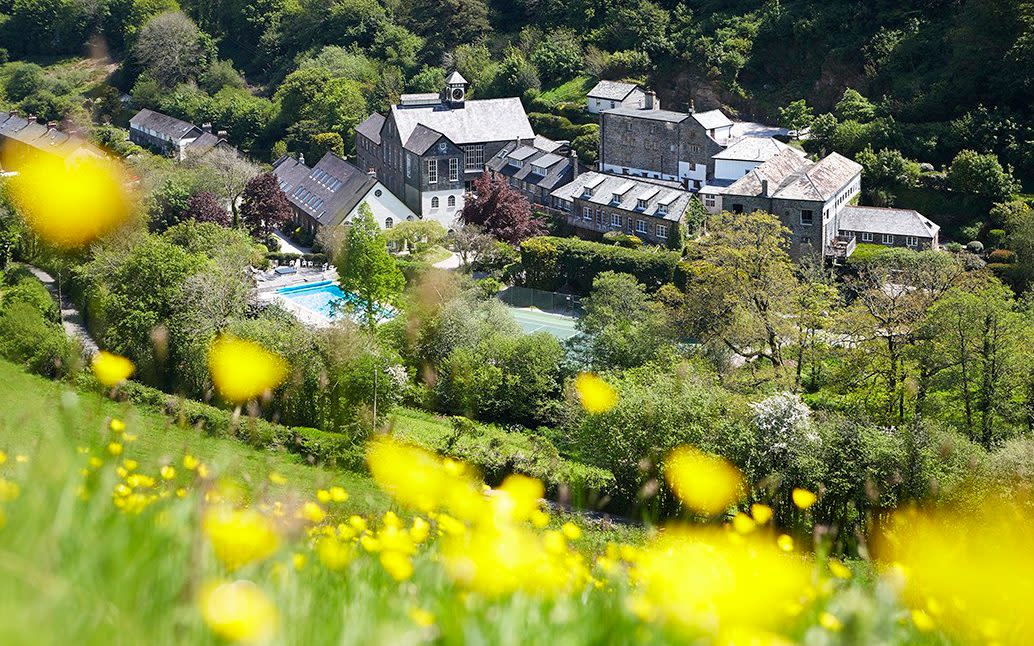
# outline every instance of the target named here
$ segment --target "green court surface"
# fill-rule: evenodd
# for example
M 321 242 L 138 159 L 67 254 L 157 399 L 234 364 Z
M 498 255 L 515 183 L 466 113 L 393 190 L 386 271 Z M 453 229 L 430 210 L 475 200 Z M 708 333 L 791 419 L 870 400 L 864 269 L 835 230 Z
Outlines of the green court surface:
M 546 312 L 533 308 L 524 308 L 510 307 L 511 311 L 514 317 L 526 333 L 530 333 L 542 331 L 546 332 L 561 340 L 565 340 L 578 334 L 575 324 L 577 319 L 573 317 Z

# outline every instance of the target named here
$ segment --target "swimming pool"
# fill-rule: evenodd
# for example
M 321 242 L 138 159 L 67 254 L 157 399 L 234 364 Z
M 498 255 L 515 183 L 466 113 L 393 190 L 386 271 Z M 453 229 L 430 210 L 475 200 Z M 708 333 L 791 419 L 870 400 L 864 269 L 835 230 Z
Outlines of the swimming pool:
M 357 321 L 363 318 L 362 314 L 355 312 L 350 306 L 355 300 L 354 295 L 344 292 L 336 282 L 328 280 L 318 282 L 280 288 L 276 293 L 293 302 L 324 317 L 329 320 L 339 320 L 345 317 L 351 317 Z M 379 307 L 377 312 L 379 320 L 391 319 L 394 315 L 394 311 L 384 307 Z

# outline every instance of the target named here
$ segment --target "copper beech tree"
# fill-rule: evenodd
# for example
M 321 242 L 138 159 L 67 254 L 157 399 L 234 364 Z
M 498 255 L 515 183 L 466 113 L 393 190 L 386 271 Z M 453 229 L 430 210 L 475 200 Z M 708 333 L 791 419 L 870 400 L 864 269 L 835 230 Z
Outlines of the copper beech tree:
M 532 212 L 530 204 L 526 198 L 508 185 L 505 179 L 494 177 L 484 172 L 474 183 L 474 193 L 467 196 L 466 202 L 461 214 L 462 223 L 477 225 L 498 239 L 511 244 L 516 244 L 528 238 L 544 234 L 546 230 L 545 223 Z

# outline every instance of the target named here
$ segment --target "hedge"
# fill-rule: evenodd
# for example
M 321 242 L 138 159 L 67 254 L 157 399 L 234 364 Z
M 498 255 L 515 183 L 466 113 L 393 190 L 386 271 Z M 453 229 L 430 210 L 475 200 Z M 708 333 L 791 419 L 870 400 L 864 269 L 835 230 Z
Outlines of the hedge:
M 578 294 L 588 294 L 597 275 L 605 271 L 623 272 L 633 275 L 650 290 L 655 290 L 664 284 L 673 282 L 676 267 L 681 258 L 678 253 L 657 248 L 632 249 L 573 238 L 564 238 L 543 236 L 528 239 L 521 244 L 521 261 L 527 286 L 548 291 L 559 291 L 566 288 Z
M 208 404 L 167 394 L 157 389 L 130 381 L 118 386 L 116 397 L 136 404 L 155 408 L 182 426 L 189 426 L 212 436 L 235 439 L 258 449 L 283 450 L 299 455 L 308 463 L 359 471 L 364 470 L 364 448 L 349 436 L 305 427 L 290 427 L 251 417 L 235 417 L 231 412 Z M 77 380 L 77 387 L 105 392 L 104 388 L 88 373 L 82 373 Z

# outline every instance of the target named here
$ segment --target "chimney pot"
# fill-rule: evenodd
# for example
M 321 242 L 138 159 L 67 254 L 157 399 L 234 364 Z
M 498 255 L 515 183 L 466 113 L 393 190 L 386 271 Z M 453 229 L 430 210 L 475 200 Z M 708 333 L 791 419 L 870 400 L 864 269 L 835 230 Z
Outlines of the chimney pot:
M 30 112 L 27 116 L 27 120 L 30 122 L 36 122 L 36 115 Z
M 207 133 L 211 133 L 212 129 L 212 124 L 210 123 L 203 123 L 201 128 L 203 132 Z
M 647 90 L 645 93 L 645 98 L 644 107 L 648 110 L 652 110 L 659 109 L 659 105 L 656 94 L 653 90 Z
M 228 132 L 225 130 L 219 130 L 217 134 L 218 138 L 224 140 L 228 138 Z
M 695 112 L 695 100 L 691 99 L 689 103 L 689 114 L 694 114 Z

